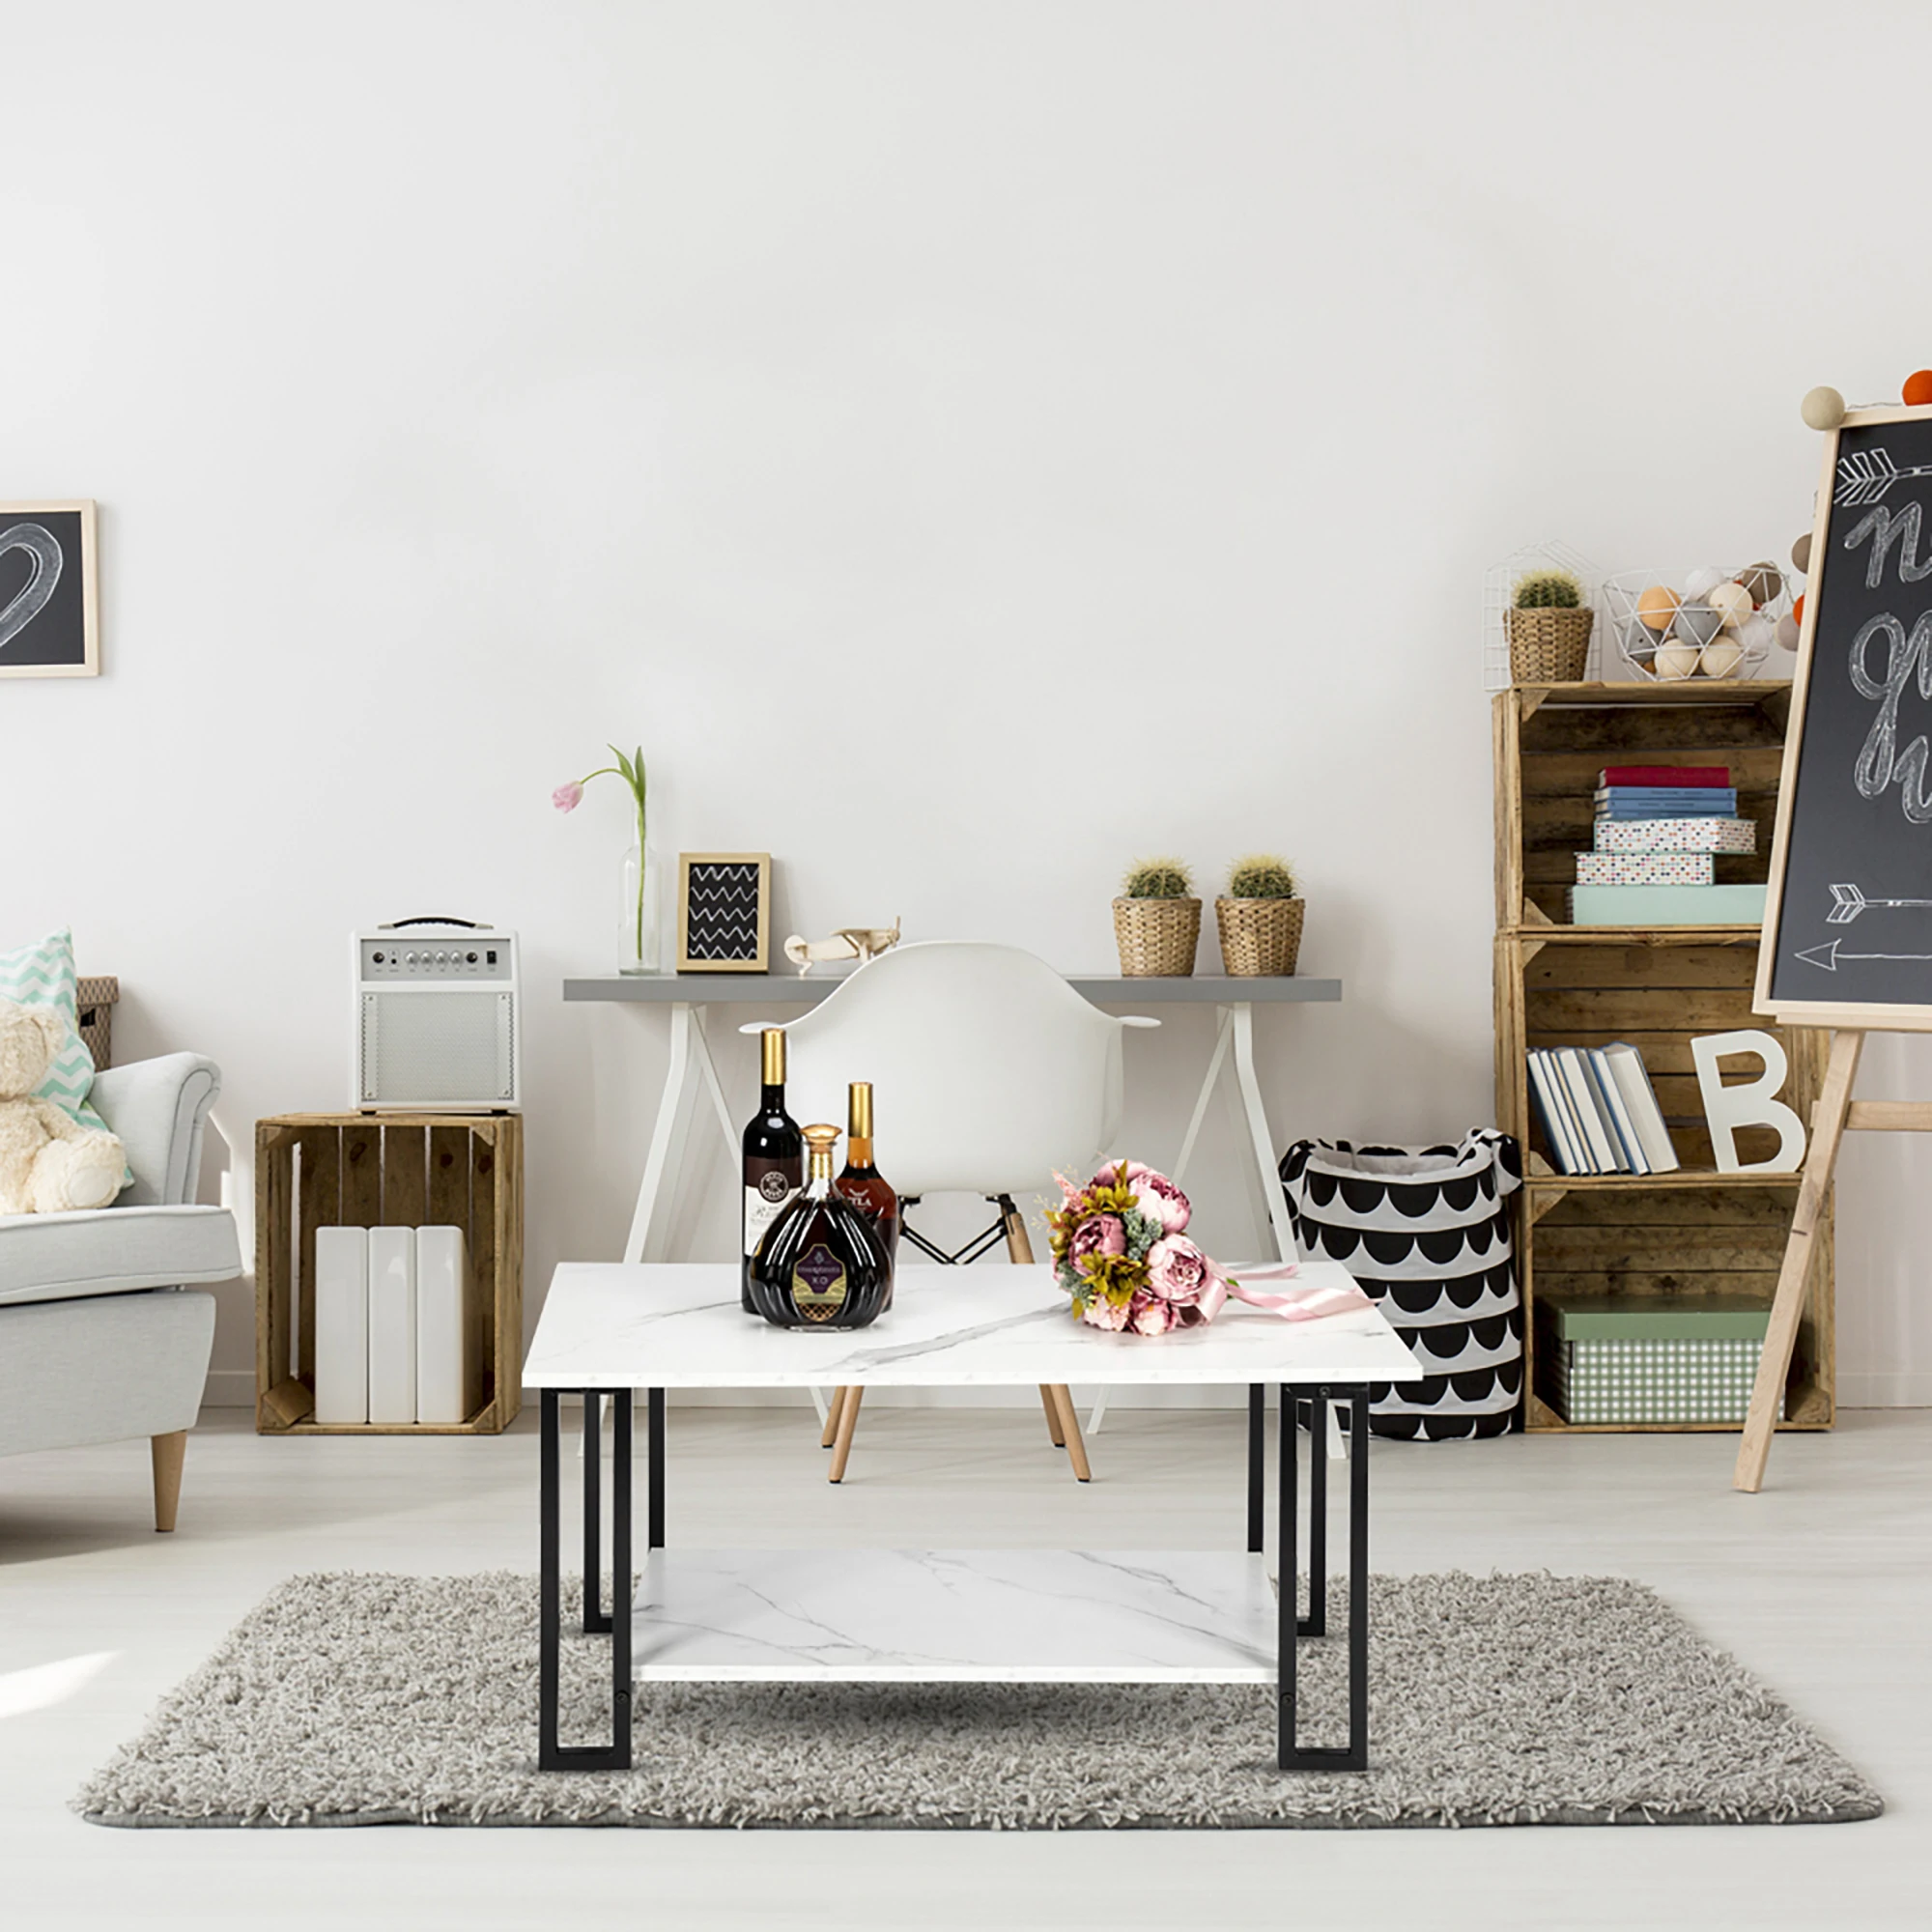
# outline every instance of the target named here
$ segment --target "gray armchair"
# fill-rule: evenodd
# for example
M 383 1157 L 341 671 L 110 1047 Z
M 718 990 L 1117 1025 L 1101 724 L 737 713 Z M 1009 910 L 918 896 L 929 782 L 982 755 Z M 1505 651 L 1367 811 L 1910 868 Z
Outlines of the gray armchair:
M 0 1455 L 149 1436 L 152 1440 L 156 1529 L 174 1530 L 187 1431 L 199 1412 L 212 1347 L 215 1303 L 207 1293 L 183 1293 L 184 1285 L 230 1280 L 242 1271 L 236 1227 L 227 1209 L 191 1205 L 206 1117 L 219 1090 L 218 1068 L 203 1057 L 180 1053 L 101 1071 L 90 1099 L 122 1141 L 134 1178 L 112 1207 L 93 1211 L 0 1217 Z

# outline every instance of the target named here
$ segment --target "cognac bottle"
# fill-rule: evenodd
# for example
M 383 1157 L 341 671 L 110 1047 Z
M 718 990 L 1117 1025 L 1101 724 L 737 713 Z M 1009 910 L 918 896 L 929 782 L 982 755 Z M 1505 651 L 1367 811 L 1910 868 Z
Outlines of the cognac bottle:
M 761 1035 L 761 1096 L 758 1114 L 746 1125 L 743 1138 L 743 1256 L 741 1271 L 741 1306 L 748 1312 L 755 1312 L 751 1284 L 752 1260 L 763 1236 L 799 1192 L 803 1179 L 803 1141 L 798 1126 L 785 1111 L 786 1037 L 782 1029 L 767 1028 Z
M 749 1281 L 754 1307 L 769 1322 L 785 1327 L 859 1328 L 869 1324 L 883 1311 L 891 1284 L 891 1262 L 870 1218 L 839 1193 L 833 1183 L 834 1150 L 840 1134 L 836 1126 L 815 1123 L 803 1131 L 810 1152 L 810 1176 L 805 1189 L 767 1230 L 749 1264 Z
M 836 1182 L 837 1190 L 870 1218 L 889 1261 L 895 1269 L 900 1222 L 898 1197 L 873 1165 L 873 1099 L 870 1082 L 852 1082 L 848 1089 L 848 1158 Z M 885 1306 L 892 1306 L 892 1292 L 889 1284 Z

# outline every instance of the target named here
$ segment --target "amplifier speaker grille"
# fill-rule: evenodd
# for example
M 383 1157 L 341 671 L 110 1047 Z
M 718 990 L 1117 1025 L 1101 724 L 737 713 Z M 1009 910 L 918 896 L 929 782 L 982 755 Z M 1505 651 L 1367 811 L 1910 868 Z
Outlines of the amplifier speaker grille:
M 361 1004 L 359 1099 L 365 1104 L 507 1103 L 514 1101 L 515 1005 L 512 994 L 455 991 L 364 992 Z

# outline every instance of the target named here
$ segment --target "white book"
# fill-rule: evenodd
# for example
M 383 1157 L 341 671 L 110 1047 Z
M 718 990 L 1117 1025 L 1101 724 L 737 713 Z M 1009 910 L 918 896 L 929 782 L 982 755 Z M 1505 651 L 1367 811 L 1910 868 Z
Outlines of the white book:
M 362 1424 L 368 1422 L 368 1245 L 365 1231 L 358 1227 L 321 1227 L 316 1230 L 314 1259 L 314 1421 L 330 1424 Z
M 467 1421 L 481 1406 L 480 1366 L 464 1231 L 454 1226 L 428 1226 L 416 1229 L 416 1420 L 425 1424 L 455 1424 Z
M 1675 1172 L 1681 1165 L 1639 1051 L 1628 1042 L 1616 1041 L 1603 1051 L 1626 1103 L 1652 1173 Z
M 1603 1049 L 1588 1049 L 1585 1056 L 1622 1152 L 1627 1171 L 1639 1176 L 1650 1172 L 1648 1159 L 1616 1079 Z
M 373 1424 L 413 1424 L 416 1420 L 416 1321 L 415 1230 L 405 1227 L 381 1227 L 367 1230 L 368 1278 L 368 1420 Z
M 1548 1078 L 1558 1104 L 1560 1117 L 1568 1136 L 1571 1158 L 1570 1173 L 1586 1174 L 1592 1171 L 1591 1155 L 1574 1101 L 1571 1096 L 1556 1052 L 1551 1049 L 1543 1049 L 1543 1061 Z
M 1553 1086 L 1544 1050 L 1532 1048 L 1527 1057 L 1527 1070 L 1531 1088 L 1551 1151 L 1561 1172 L 1571 1175 L 1578 1171 L 1577 1157 L 1560 1097 Z
M 1614 1173 L 1620 1170 L 1607 1126 L 1600 1116 L 1580 1052 L 1574 1048 L 1554 1049 L 1557 1063 L 1577 1114 L 1589 1155 L 1589 1173 Z

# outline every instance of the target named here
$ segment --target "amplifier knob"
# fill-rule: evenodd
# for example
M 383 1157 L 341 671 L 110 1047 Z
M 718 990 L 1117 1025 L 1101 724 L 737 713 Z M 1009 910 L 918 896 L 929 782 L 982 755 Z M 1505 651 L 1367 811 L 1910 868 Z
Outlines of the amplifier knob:
M 381 952 L 377 952 L 372 954 L 372 960 L 375 965 L 382 965 L 384 961 L 384 954 Z
M 467 953 L 467 962 L 471 965 L 477 964 L 478 955 L 473 952 Z
M 417 955 L 412 952 L 405 954 L 405 964 L 412 966 L 417 962 Z

